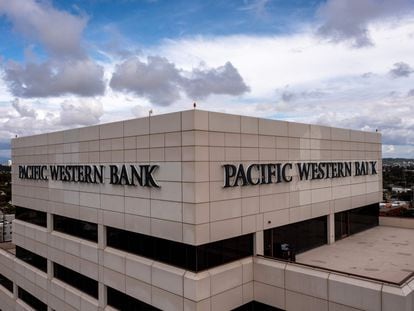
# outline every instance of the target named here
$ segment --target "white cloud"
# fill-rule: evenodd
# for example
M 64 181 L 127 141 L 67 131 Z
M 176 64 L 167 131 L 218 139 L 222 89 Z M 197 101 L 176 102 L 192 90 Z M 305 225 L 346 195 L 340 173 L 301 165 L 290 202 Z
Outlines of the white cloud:
M 383 20 L 389 18 L 397 19 L 414 10 L 414 5 L 412 1 L 408 0 L 328 0 L 319 7 L 319 15 L 322 21 L 322 25 L 318 29 L 318 34 L 335 42 L 346 41 L 350 41 L 354 47 L 362 47 L 369 46 L 373 44 L 369 29 L 369 24 L 380 19 Z
M 5 15 L 12 23 L 16 31 L 22 34 L 27 38 L 35 42 L 40 41 L 48 51 L 55 57 L 59 58 L 68 56 L 73 57 L 82 57 L 85 53 L 81 46 L 81 39 L 83 31 L 87 23 L 87 18 L 83 16 L 78 16 L 72 15 L 67 12 L 58 10 L 50 5 L 48 1 L 22 0 L 0 0 L 0 15 Z
M 66 100 L 61 104 L 60 117 L 60 124 L 64 126 L 75 126 L 79 125 L 86 126 L 95 124 L 99 123 L 100 119 L 104 113 L 103 106 L 99 101 L 93 100 L 82 100 L 74 101 Z
M 195 68 L 187 72 L 176 67 L 175 64 L 162 57 L 156 56 L 148 56 L 146 64 L 136 57 L 132 57 L 117 65 L 113 74 L 110 84 L 111 88 L 117 91 L 130 92 L 146 98 L 155 105 L 164 106 L 169 106 L 181 98 L 181 92 L 184 91 L 191 99 L 196 100 L 200 98 L 205 98 L 213 94 L 237 95 L 241 95 L 249 90 L 236 68 L 230 62 L 226 62 L 224 66 L 220 66 L 217 68 Z
M 102 67 L 90 60 L 68 60 L 64 61 L 50 61 L 40 64 L 34 63 L 30 63 L 23 65 L 13 62 L 9 62 L 4 69 L 4 80 L 8 85 L 11 92 L 14 96 L 30 98 L 31 97 L 44 97 L 59 96 L 67 94 L 74 94 L 82 96 L 87 96 L 102 95 L 105 90 L 105 82 L 103 79 L 104 72 Z
M 394 78 L 404 77 L 408 77 L 414 72 L 413 68 L 411 68 L 409 64 L 403 62 L 399 62 L 394 64 L 393 68 L 389 71 L 390 75 Z
M 35 110 L 26 104 L 24 104 L 20 103 L 19 99 L 15 99 L 12 103 L 13 108 L 18 112 L 21 117 L 25 117 L 36 118 L 36 114 Z

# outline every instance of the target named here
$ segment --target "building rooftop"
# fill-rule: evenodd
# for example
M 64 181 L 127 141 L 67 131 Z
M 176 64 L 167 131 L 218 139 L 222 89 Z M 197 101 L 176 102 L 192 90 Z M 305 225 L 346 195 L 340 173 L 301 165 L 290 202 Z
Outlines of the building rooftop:
M 353 235 L 329 245 L 325 245 L 300 254 L 296 256 L 296 261 L 300 263 L 337 271 L 380 280 L 391 283 L 400 283 L 414 273 L 414 229 L 407 229 L 383 226 L 379 226 Z

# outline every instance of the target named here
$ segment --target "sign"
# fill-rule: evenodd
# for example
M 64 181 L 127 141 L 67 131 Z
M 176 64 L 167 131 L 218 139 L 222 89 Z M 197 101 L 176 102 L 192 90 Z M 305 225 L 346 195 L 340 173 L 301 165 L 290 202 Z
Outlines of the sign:
M 42 180 L 46 181 L 51 180 L 66 182 L 73 182 L 99 184 L 103 184 L 105 181 L 105 171 L 108 166 L 100 165 L 23 165 L 19 167 L 19 179 L 38 180 Z M 109 184 L 134 186 L 153 187 L 159 188 L 160 187 L 154 178 L 153 173 L 160 167 L 157 165 L 109 165 Z
M 277 163 L 251 164 L 245 167 L 243 164 L 236 165 L 228 164 L 223 165 L 224 171 L 224 188 L 231 187 L 253 185 L 287 182 L 292 182 L 292 172 L 295 168 L 300 181 L 305 180 L 317 180 L 335 178 L 341 178 L 354 176 L 377 175 L 376 165 L 377 161 L 356 161 L 354 162 L 319 162 L 289 163 Z

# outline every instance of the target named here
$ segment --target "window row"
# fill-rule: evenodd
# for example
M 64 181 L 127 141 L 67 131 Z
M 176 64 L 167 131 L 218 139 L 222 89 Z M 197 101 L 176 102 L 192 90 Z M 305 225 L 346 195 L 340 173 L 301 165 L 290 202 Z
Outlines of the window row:
M 98 242 L 97 224 L 89 222 L 71 218 L 58 215 L 53 215 L 53 230 L 64 233 L 84 239 L 94 242 Z M 16 207 L 16 219 L 34 224 L 43 227 L 47 227 L 47 213 L 23 207 Z
M 119 229 L 110 227 L 106 227 L 107 245 L 114 248 L 185 269 L 197 272 L 218 266 L 233 261 L 253 255 L 253 234 L 249 234 L 202 245 L 196 246 Z M 94 242 L 98 242 L 98 228 L 97 224 L 53 214 L 53 230 Z M 34 219 L 36 215 L 46 219 L 46 213 L 19 207 L 19 216 L 17 219 L 30 222 L 35 223 Z M 41 260 L 32 253 L 20 250 L 21 256 L 26 257 L 28 262 L 44 271 L 46 263 Z
M 18 298 L 34 309 L 40 311 L 47 311 L 47 305 L 25 290 L 18 286 L 17 290 L 17 294 Z M 12 281 L 6 277 L 1 274 L 0 275 L 0 285 L 7 289 L 9 292 L 13 293 L 13 281 Z

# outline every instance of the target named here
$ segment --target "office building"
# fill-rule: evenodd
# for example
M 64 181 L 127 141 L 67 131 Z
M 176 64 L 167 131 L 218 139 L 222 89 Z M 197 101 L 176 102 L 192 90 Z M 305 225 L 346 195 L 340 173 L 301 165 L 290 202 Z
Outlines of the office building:
M 379 226 L 378 203 L 382 197 L 381 134 L 204 111 L 191 110 L 20 138 L 12 139 L 12 161 L 13 203 L 17 208 L 13 229 L 14 253 L 0 249 L 0 302 L 5 310 L 189 310 L 413 310 L 413 261 L 408 252 L 411 229 L 397 228 L 405 238 L 401 241 L 389 227 Z M 402 254 L 392 266 L 387 241 Z M 381 235 L 395 236 L 379 243 Z M 383 256 L 375 256 L 379 246 Z

